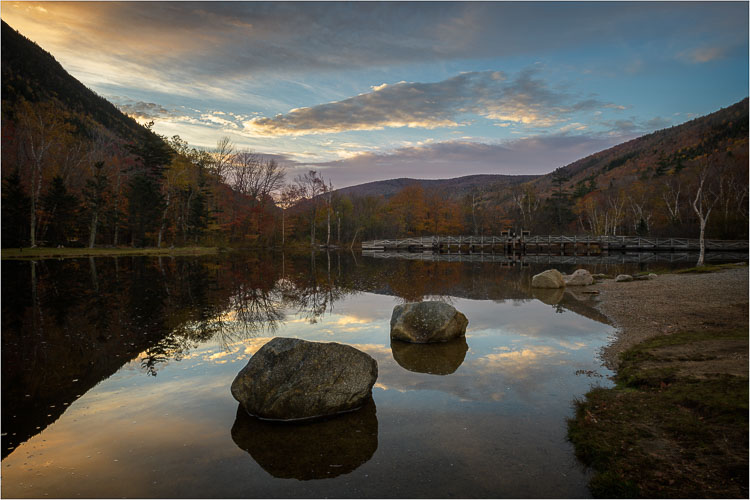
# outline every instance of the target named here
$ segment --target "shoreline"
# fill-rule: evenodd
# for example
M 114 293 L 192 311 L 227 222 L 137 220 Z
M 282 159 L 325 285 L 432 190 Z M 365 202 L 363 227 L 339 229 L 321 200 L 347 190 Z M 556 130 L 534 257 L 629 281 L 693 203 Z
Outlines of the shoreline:
M 122 247 L 108 248 L 104 247 L 94 248 L 59 248 L 39 247 L 22 249 L 10 248 L 3 248 L 1 254 L 2 260 L 25 260 L 48 259 L 93 257 L 147 256 L 174 256 L 209 255 L 218 253 L 224 250 L 218 247 L 185 247 L 163 248 L 148 247 L 142 248 Z
M 712 272 L 664 274 L 649 280 L 616 283 L 613 279 L 586 288 L 600 291 L 594 306 L 617 329 L 613 339 L 600 353 L 602 364 L 614 371 L 613 388 L 594 387 L 582 398 L 574 401 L 575 417 L 568 419 L 568 438 L 574 446 L 576 457 L 593 471 L 588 488 L 594 497 L 615 498 L 748 498 L 748 351 L 748 267 L 727 268 Z
M 616 372 L 620 364 L 620 354 L 644 341 L 660 335 L 668 335 L 682 331 L 699 329 L 748 327 L 748 266 L 739 264 L 736 269 L 726 269 L 709 273 L 661 274 L 654 279 L 619 283 L 609 280 L 586 287 L 599 292 L 595 300 L 594 307 L 605 316 L 616 329 L 615 337 L 601 351 L 600 357 L 606 367 Z

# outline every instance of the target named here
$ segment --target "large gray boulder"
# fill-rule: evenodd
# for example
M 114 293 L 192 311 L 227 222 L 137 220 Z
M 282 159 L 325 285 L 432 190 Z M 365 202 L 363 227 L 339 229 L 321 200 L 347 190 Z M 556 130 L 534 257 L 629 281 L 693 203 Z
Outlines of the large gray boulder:
M 587 270 L 583 269 L 577 269 L 573 274 L 569 275 L 564 275 L 563 278 L 566 286 L 587 286 L 593 284 L 594 280 L 593 276 Z
M 532 288 L 548 288 L 552 289 L 565 287 L 565 282 L 561 273 L 555 269 L 550 269 L 533 276 L 531 284 Z
M 350 346 L 336 343 L 318 343 L 298 339 L 277 337 L 263 346 L 239 373 L 231 385 L 231 392 L 249 414 L 265 419 L 276 420 L 299 420 L 331 415 L 359 408 L 369 399 L 378 374 L 377 363 L 371 356 Z
M 436 301 L 421 302 L 401 304 L 394 307 L 390 324 L 390 335 L 392 340 L 400 340 L 414 343 L 445 342 L 465 335 L 466 327 L 468 323 L 466 316 L 447 303 Z

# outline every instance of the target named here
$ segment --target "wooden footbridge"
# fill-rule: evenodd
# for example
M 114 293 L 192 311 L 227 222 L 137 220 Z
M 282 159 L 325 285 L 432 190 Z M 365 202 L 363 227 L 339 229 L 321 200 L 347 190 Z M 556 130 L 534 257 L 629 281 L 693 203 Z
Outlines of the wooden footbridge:
M 529 236 L 525 234 L 521 236 L 506 235 L 500 236 L 432 236 L 387 240 L 371 240 L 362 243 L 362 251 L 398 251 L 419 252 L 432 251 L 436 253 L 473 253 L 541 255 L 597 255 L 620 251 L 661 251 L 672 252 L 699 251 L 699 240 L 686 238 L 660 238 L 629 236 Z M 705 240 L 706 251 L 727 251 L 736 252 L 747 251 L 749 246 L 747 240 Z

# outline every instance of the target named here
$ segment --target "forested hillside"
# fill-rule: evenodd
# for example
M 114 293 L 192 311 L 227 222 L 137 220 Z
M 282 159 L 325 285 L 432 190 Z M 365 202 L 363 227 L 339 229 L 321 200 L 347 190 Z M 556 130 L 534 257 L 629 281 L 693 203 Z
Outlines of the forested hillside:
M 69 75 L 51 55 L 2 22 L 2 246 L 153 246 L 245 242 L 259 237 L 269 194 L 278 185 L 270 185 L 253 194 L 235 190 L 226 183 L 228 149 L 216 154 L 192 148 L 178 137 L 166 138 L 139 124 Z M 254 154 L 244 157 L 245 166 L 274 175 L 278 184 L 278 165 L 265 162 Z
M 537 232 L 563 232 L 578 231 L 599 234 L 647 234 L 693 236 L 697 234 L 697 215 L 692 206 L 698 192 L 701 176 L 705 179 L 702 195 L 703 213 L 712 208 L 707 229 L 710 236 L 716 238 L 743 238 L 747 237 L 748 147 L 748 98 L 729 107 L 671 128 L 657 131 L 584 158 L 524 185 L 522 191 L 512 190 L 503 203 L 517 214 L 517 219 Z

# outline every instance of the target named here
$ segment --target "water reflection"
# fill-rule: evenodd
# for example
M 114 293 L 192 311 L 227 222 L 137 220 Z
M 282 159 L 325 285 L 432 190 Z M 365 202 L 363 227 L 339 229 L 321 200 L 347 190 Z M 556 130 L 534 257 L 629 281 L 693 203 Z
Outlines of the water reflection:
M 378 424 L 375 402 L 371 399 L 359 410 L 338 415 L 322 421 L 293 423 L 264 421 L 250 416 L 238 405 L 236 419 L 231 430 L 232 439 L 238 447 L 249 453 L 258 464 L 271 475 L 278 478 L 292 478 L 300 480 L 326 479 L 350 473 L 369 460 L 378 448 Z
M 418 344 L 395 340 L 391 340 L 391 347 L 394 360 L 402 367 L 413 372 L 441 375 L 453 374 L 463 362 L 468 350 L 468 346 L 465 336 L 448 342 L 440 343 Z
M 253 338 L 274 336 L 293 314 L 293 320 L 320 326 L 324 316 L 333 314 L 337 304 L 364 292 L 411 301 L 440 297 L 523 304 L 534 301 L 534 296 L 562 311 L 571 310 L 598 321 L 604 321 L 583 296 L 543 297 L 529 287 L 531 276 L 544 267 L 508 267 L 489 262 L 424 262 L 359 258 L 351 254 L 316 253 L 296 256 L 276 254 L 235 254 L 216 256 L 166 258 L 126 257 L 2 262 L 2 457 L 12 452 L 17 446 L 58 419 L 75 400 L 125 366 L 136 362 L 142 373 L 155 378 L 169 362 L 185 359 L 199 346 L 212 340 L 225 348 Z M 415 373 L 453 374 L 468 354 L 465 342 L 455 346 L 429 346 L 430 351 L 394 344 L 391 355 L 401 366 Z M 357 331 L 372 330 L 379 319 L 370 310 L 367 322 L 351 317 L 348 324 L 331 327 L 331 334 L 355 336 Z M 634 268 L 608 267 L 604 264 L 588 266 L 591 272 L 633 272 Z M 576 267 L 559 267 L 564 273 Z M 523 321 L 526 334 L 529 322 Z M 382 316 L 387 323 L 389 312 Z
M 564 288 L 553 289 L 539 288 L 532 288 L 533 297 L 542 302 L 549 305 L 555 305 L 559 303 L 562 299 L 564 294 Z

